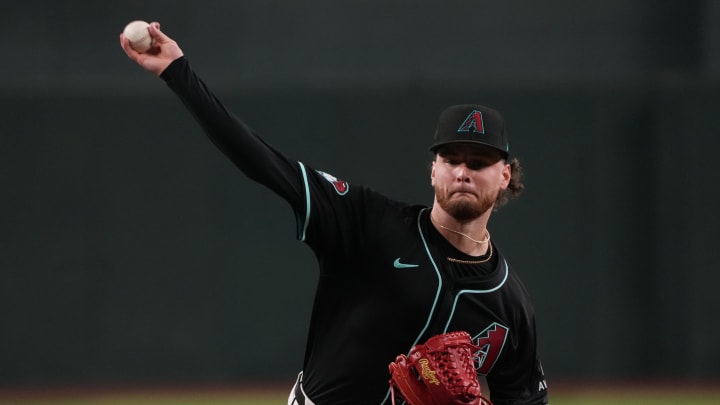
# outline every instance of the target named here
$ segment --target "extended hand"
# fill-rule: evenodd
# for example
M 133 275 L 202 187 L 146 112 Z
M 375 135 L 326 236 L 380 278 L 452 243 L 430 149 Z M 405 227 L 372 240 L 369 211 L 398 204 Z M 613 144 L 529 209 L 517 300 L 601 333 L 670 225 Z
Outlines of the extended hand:
M 160 24 L 157 22 L 151 22 L 148 30 L 150 35 L 153 39 L 153 45 L 149 50 L 144 53 L 139 53 L 131 47 L 127 38 L 121 32 L 120 37 L 120 45 L 130 59 L 134 61 L 147 70 L 158 76 L 176 59 L 183 56 L 183 52 L 176 42 L 160 31 Z

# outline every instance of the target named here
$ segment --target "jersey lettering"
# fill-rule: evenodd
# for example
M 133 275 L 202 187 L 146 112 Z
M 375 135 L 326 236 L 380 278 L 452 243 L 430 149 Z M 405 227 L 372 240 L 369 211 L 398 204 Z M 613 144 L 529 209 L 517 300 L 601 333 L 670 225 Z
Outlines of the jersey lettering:
M 510 328 L 508 328 L 495 322 L 478 335 L 473 338 L 474 343 L 480 348 L 476 354 L 478 374 L 487 375 L 494 366 L 502 351 Z

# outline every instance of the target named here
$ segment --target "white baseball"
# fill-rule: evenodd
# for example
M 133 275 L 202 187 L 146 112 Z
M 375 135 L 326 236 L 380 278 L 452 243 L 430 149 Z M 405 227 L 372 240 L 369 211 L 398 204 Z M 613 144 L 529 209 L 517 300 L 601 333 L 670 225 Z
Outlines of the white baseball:
M 136 20 L 127 24 L 123 31 L 124 36 L 128 39 L 132 48 L 141 53 L 145 52 L 151 48 L 153 44 L 153 40 L 148 31 L 149 23 L 141 20 Z

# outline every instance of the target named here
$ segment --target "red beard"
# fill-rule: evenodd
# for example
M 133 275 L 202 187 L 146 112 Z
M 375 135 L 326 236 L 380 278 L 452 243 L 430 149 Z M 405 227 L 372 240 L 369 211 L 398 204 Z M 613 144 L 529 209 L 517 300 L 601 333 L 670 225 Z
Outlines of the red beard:
M 440 207 L 458 221 L 469 221 L 477 218 L 492 208 L 497 198 L 498 192 L 493 193 L 483 192 L 479 195 L 477 200 L 461 199 L 452 199 L 450 198 L 454 192 L 444 192 L 436 189 L 436 195 Z M 473 194 L 477 196 L 474 192 Z

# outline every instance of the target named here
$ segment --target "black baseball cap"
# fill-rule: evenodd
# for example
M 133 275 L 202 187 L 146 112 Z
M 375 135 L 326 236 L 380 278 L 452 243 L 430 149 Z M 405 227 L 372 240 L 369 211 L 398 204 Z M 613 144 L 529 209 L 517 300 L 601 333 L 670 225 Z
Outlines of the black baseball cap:
M 481 105 L 468 104 L 447 107 L 440 115 L 434 138 L 434 142 L 430 149 L 434 154 L 442 146 L 454 143 L 468 143 L 489 146 L 502 152 L 506 159 L 509 155 L 509 146 L 503 117 L 498 111 Z

